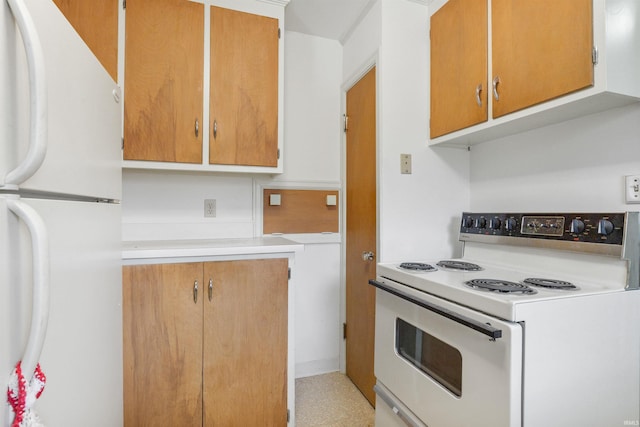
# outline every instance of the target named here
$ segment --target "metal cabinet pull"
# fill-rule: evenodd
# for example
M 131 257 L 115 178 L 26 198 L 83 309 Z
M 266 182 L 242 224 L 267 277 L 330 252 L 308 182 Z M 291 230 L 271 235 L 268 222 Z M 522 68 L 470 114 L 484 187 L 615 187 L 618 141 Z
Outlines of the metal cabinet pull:
M 213 281 L 211 277 L 209 280 L 208 293 L 208 297 L 209 301 L 212 301 L 213 283 Z
M 375 254 L 371 251 L 364 251 L 362 254 L 362 259 L 365 261 L 373 261 L 375 257 Z
M 213 136 L 215 140 L 217 136 L 217 120 L 214 120 L 213 127 Z
M 499 95 L 497 89 L 498 84 L 500 84 L 500 80 L 499 76 L 496 76 L 493 80 L 493 91 L 495 100 L 498 101 L 499 99 Z
M 482 107 L 482 101 L 480 95 L 482 91 L 482 84 L 479 84 L 476 88 L 476 101 L 478 106 L 481 107 Z
M 197 303 L 198 295 L 198 280 L 194 281 L 193 295 L 194 303 Z
M 199 135 L 199 122 L 197 118 L 196 117 L 195 124 L 195 136 L 198 137 Z

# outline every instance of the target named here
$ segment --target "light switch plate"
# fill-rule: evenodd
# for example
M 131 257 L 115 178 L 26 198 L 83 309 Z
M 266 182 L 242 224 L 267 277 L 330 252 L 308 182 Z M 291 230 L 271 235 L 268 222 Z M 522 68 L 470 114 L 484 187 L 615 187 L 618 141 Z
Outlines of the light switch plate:
M 401 174 L 411 174 L 412 172 L 411 159 L 411 154 L 401 154 Z

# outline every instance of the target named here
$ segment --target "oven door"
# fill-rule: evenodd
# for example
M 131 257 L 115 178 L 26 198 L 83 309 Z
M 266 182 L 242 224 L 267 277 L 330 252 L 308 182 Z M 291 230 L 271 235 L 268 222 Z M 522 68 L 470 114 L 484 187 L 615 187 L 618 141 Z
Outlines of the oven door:
M 430 427 L 483 425 L 496 427 L 505 426 L 521 426 L 522 369 L 522 326 L 517 323 L 503 321 L 452 303 L 383 278 L 369 282 L 378 288 L 376 295 L 375 354 L 375 375 L 405 406 Z

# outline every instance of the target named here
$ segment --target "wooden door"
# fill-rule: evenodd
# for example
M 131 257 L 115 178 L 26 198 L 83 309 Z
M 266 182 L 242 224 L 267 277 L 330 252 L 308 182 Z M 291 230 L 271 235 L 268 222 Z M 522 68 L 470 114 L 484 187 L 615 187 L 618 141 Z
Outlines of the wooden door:
M 430 44 L 431 66 L 431 95 L 430 137 L 433 138 L 486 121 L 488 117 L 487 98 L 487 51 L 488 47 L 487 24 L 487 0 L 450 0 L 431 17 L 431 40 Z
M 367 281 L 376 277 L 376 206 L 376 72 L 374 67 L 347 92 L 347 105 L 348 129 L 346 133 L 347 158 L 346 197 L 346 343 L 346 373 L 371 404 L 375 406 L 375 396 L 373 390 L 375 384 L 374 365 L 375 290 Z M 365 260 L 362 255 L 366 252 L 373 252 L 373 259 Z
M 276 167 L 278 160 L 278 19 L 250 14 L 218 7 L 211 7 L 211 48 L 209 164 L 247 165 Z
M 205 277 L 207 281 L 211 280 L 212 297 L 205 300 L 204 333 L 204 426 L 287 426 L 287 417 L 288 277 L 288 259 L 265 259 L 216 262 L 205 263 Z
M 106 0 L 97 2 L 92 0 L 54 0 L 54 2 L 110 75 L 117 83 L 118 31 L 118 10 L 119 0 Z
M 592 0 L 542 0 L 530 1 L 492 0 L 492 55 L 493 79 L 499 78 L 498 89 L 499 100 L 493 100 L 493 117 L 497 117 L 591 86 L 593 81 L 592 49 L 593 45 L 592 14 Z
M 202 425 L 202 292 L 196 302 L 194 298 L 194 283 L 202 284 L 202 263 L 197 263 L 123 266 L 123 313 L 124 425 L 129 427 L 148 426 L 159 426 Z M 90 377 L 86 380 L 90 387 Z
M 184 0 L 128 0 L 126 9 L 124 110 L 124 159 L 192 163 L 202 163 L 202 142 L 204 18 L 204 4 Z

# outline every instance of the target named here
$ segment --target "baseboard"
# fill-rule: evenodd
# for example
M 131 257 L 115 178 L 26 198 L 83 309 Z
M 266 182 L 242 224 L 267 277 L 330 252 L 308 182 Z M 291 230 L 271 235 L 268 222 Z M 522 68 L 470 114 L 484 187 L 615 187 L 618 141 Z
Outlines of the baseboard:
M 301 363 L 296 363 L 295 368 L 295 377 L 300 378 L 317 375 L 338 371 L 339 371 L 339 362 L 338 358 L 333 358 L 331 359 L 315 360 L 307 362 Z

